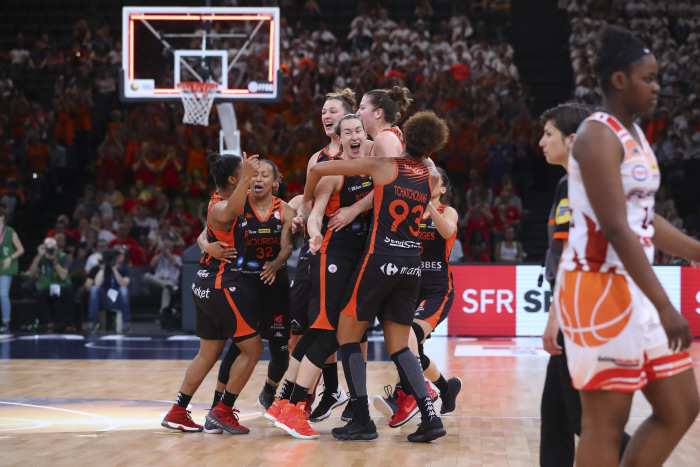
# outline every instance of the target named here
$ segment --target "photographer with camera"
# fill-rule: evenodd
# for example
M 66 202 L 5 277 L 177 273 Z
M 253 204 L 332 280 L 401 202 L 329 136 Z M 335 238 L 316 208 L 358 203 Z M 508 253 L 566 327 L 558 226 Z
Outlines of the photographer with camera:
M 165 310 L 170 307 L 171 299 L 171 292 L 177 289 L 179 276 L 182 265 L 182 253 L 177 249 L 173 247 L 173 241 L 168 238 L 163 240 L 161 249 L 157 251 L 150 262 L 150 266 L 154 269 L 154 273 L 145 273 L 144 280 L 151 285 L 158 288 L 161 292 L 161 297 L 160 314 L 162 315 Z
M 90 291 L 88 319 L 89 319 L 89 329 L 92 333 L 98 329 L 97 317 L 99 309 L 116 309 L 122 311 L 123 330 L 126 334 L 130 329 L 130 308 L 128 287 L 131 280 L 131 269 L 125 262 L 125 251 L 120 245 L 102 252 L 99 265 L 92 268 L 86 281 L 85 288 Z
M 29 270 L 30 276 L 37 278 L 37 302 L 38 300 L 40 330 L 45 330 L 48 324 L 48 330 L 53 330 L 56 323 L 60 323 L 62 327 L 72 328 L 71 319 L 73 303 L 73 289 L 69 272 L 69 259 L 65 253 L 58 251 L 56 239 L 51 237 L 45 239 L 42 245 L 38 246 L 38 251 L 31 264 Z M 56 331 L 64 329 L 56 327 Z

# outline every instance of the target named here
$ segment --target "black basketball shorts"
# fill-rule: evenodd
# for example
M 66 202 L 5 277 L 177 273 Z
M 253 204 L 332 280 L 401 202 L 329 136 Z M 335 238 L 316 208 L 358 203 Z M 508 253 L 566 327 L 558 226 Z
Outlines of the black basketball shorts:
M 226 340 L 231 338 L 235 341 L 241 341 L 258 333 L 258 320 L 254 308 L 249 305 L 249 297 L 244 288 L 238 284 L 219 289 L 215 288 L 215 277 L 204 278 L 196 277 L 192 285 L 192 290 L 196 311 L 196 335 L 202 339 L 215 340 Z

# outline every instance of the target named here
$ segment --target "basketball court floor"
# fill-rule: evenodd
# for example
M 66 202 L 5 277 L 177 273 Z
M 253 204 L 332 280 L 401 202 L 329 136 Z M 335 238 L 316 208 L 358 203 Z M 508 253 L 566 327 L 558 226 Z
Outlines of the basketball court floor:
M 332 438 L 330 430 L 341 423 L 339 409 L 329 419 L 314 426 L 321 434 L 320 440 L 304 441 L 292 438 L 262 419 L 256 400 L 266 375 L 267 361 L 261 361 L 237 404 L 250 434 L 237 436 L 198 433 L 186 434 L 162 428 L 159 423 L 175 397 L 188 364 L 198 350 L 198 341 L 190 336 L 44 336 L 0 336 L 0 466 L 52 465 L 139 466 L 143 465 L 330 466 L 400 465 L 405 466 L 538 466 L 539 436 L 539 407 L 547 360 L 538 338 L 496 339 L 432 338 L 425 349 L 447 376 L 459 376 L 464 383 L 455 414 L 443 418 L 448 435 L 430 444 L 410 444 L 405 437 L 416 429 L 419 416 L 400 429 L 390 429 L 381 414 L 371 408 L 380 436 L 373 442 L 340 442 Z M 368 387 L 370 394 L 384 394 L 384 385 L 394 383 L 395 373 L 379 336 L 371 338 L 368 368 Z M 694 425 L 665 466 L 700 466 L 700 423 Z M 211 403 L 216 376 L 216 366 L 193 399 L 192 416 L 201 424 Z M 651 410 L 641 394 L 636 395 L 627 431 L 633 432 Z M 696 362 L 700 360 L 700 343 L 694 343 L 691 350 Z

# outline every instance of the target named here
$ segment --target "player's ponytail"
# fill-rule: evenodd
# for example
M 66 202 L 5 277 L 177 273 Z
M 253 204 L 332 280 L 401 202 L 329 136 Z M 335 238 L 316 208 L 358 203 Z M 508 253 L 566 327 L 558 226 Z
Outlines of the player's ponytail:
M 406 87 L 395 86 L 390 89 L 378 89 L 370 91 L 366 94 L 371 100 L 372 106 L 376 109 L 381 109 L 384 114 L 384 120 L 388 123 L 393 125 L 401 118 L 402 112 L 406 110 L 410 104 L 412 100 L 409 96 L 410 92 Z
M 209 172 L 213 178 L 217 187 L 220 189 L 224 189 L 228 184 L 228 178 L 231 176 L 235 176 L 240 169 L 242 160 L 240 157 L 228 155 L 223 156 L 216 152 L 212 151 L 208 151 L 207 160 L 209 164 Z
M 446 190 L 444 194 L 443 194 L 440 199 L 442 203 L 445 200 L 447 200 L 451 190 L 451 182 L 447 173 L 443 168 L 437 168 L 438 173 L 439 173 L 442 185 Z
M 402 129 L 406 146 L 406 153 L 413 159 L 420 160 L 443 147 L 449 138 L 449 129 L 445 121 L 437 116 L 431 111 L 421 111 L 409 118 L 404 124 Z
M 355 94 L 350 88 L 346 88 L 340 91 L 326 94 L 326 101 L 331 100 L 336 100 L 340 101 L 346 114 L 350 114 L 354 112 L 354 109 L 356 105 Z

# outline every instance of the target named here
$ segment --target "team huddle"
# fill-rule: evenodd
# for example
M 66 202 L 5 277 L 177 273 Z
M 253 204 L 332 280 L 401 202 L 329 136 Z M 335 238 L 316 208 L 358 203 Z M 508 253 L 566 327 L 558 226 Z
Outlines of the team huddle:
M 420 412 L 421 422 L 409 442 L 429 442 L 447 434 L 433 404 L 441 398 L 439 415 L 453 414 L 462 383 L 458 377 L 446 379 L 422 349 L 425 341 L 448 314 L 455 294 L 448 259 L 457 234 L 458 213 L 440 201 L 449 190 L 449 178 L 427 157 L 447 143 L 448 125 L 431 112 L 417 112 L 399 128 L 395 125 L 410 102 L 406 88 L 372 90 L 363 96 L 355 114 L 355 94 L 349 89 L 327 95 L 321 116 L 330 143 L 309 159 L 305 192 L 287 204 L 272 194 L 279 184 L 279 171 L 273 162 L 255 157 L 211 156 L 211 170 L 218 188 L 209 205 L 206 229 L 198 240 L 204 253 L 193 285 L 201 350 L 189 367 L 175 403 L 161 425 L 190 432 L 246 434 L 251 430 L 239 424 L 235 403 L 263 352 L 263 338 L 269 341 L 270 360 L 266 381 L 258 399 L 266 420 L 298 439 L 316 439 L 320 435 L 311 425 L 329 417 L 332 410 L 345 404 L 341 419 L 348 424 L 331 430 L 338 440 L 372 440 L 379 435 L 370 415 L 367 385 L 367 325 L 377 319 L 383 324 L 385 346 L 398 371 L 395 387 L 372 399 L 375 407 L 386 416 L 390 427 L 400 427 Z M 691 338 L 687 323 L 674 309 L 650 266 L 654 246 L 690 260 L 700 260 L 700 243 L 682 234 L 653 212 L 660 176 L 654 153 L 633 118 L 654 109 L 659 91 L 655 57 L 626 30 L 606 28 L 595 64 L 606 100 L 603 111 L 592 114 L 582 106 L 562 105 L 543 114 L 544 135 L 540 143 L 549 163 L 564 165 L 570 175 L 559 184 L 556 201 L 552 216 L 546 274 L 556 295 L 543 341 L 552 356 L 543 393 L 541 465 L 574 465 L 574 434 L 581 436 L 576 465 L 661 465 L 695 419 L 699 403 L 688 348 Z M 203 427 L 194 422 L 186 409 L 195 391 L 221 355 L 228 339 L 233 340 L 221 364 L 213 404 Z M 654 411 L 631 438 L 624 433 L 633 392 L 642 388 Z M 295 232 L 305 234 L 291 286 L 286 270 Z M 339 384 L 337 354 L 339 349 L 348 392 Z M 311 408 L 319 381 L 325 386 L 317 406 Z
M 163 426 L 186 431 L 241 434 L 251 431 L 239 423 L 235 403 L 263 352 L 262 339 L 268 340 L 270 356 L 267 378 L 257 403 L 265 410 L 264 418 L 296 438 L 315 439 L 320 435 L 310 424 L 328 418 L 332 410 L 347 403 L 341 418 L 348 424 L 332 431 L 335 439 L 366 440 L 377 438 L 376 426 L 370 417 L 366 378 L 367 326 L 377 318 L 382 322 L 387 350 L 398 369 L 395 390 L 374 398 L 374 405 L 388 418 L 390 427 L 400 427 L 420 412 L 422 422 L 408 440 L 425 443 L 447 434 L 432 404 L 441 398 L 441 416 L 454 412 L 461 385 L 459 378 L 446 379 L 423 351 L 424 340 L 447 317 L 454 294 L 448 260 L 457 232 L 457 212 L 440 201 L 450 187 L 446 173 L 435 168 L 428 155 L 443 147 L 449 135 L 446 123 L 431 112 L 419 112 L 404 122 L 403 131 L 393 126 L 410 103 L 407 88 L 368 91 L 354 114 L 355 96 L 349 89 L 327 95 L 322 111 L 322 122 L 331 142 L 309 160 L 305 193 L 286 203 L 272 194 L 279 186 L 279 171 L 273 162 L 243 153 L 243 157 L 210 155 L 211 168 L 218 190 L 209 203 L 206 229 L 197 241 L 204 252 L 192 287 L 197 311 L 197 335 L 201 338 L 200 352 L 189 367 L 175 405 L 162 422 Z M 193 421 L 186 409 L 195 391 L 221 355 L 228 339 L 233 340 L 222 360 L 212 408 L 203 427 Z M 295 232 L 304 233 L 297 269 L 291 285 L 286 270 Z M 340 350 L 349 396 L 339 383 L 336 351 Z M 316 387 L 322 379 L 324 388 L 319 403 L 312 409 Z

